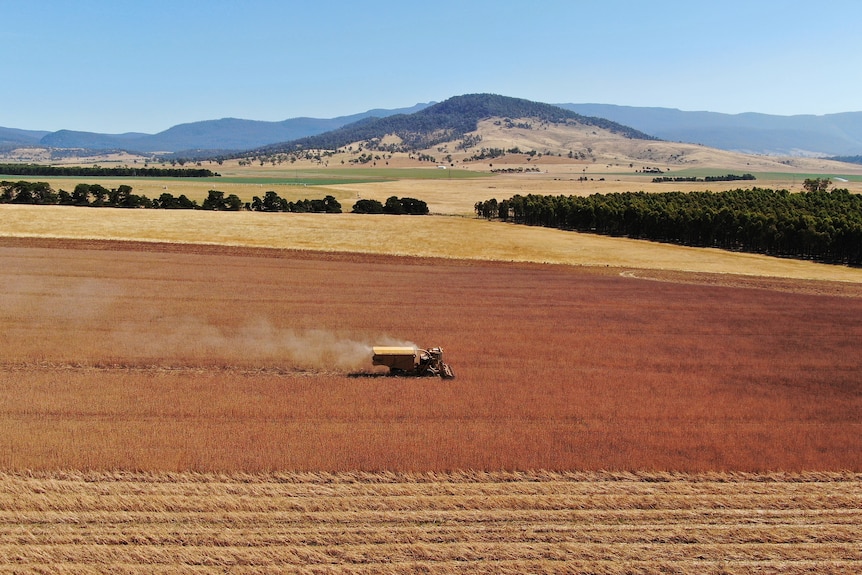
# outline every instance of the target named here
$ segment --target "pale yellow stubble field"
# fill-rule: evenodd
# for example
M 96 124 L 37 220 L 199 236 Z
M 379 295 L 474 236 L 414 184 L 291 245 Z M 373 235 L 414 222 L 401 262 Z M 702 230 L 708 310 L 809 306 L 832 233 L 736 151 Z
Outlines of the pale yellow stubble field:
M 217 244 L 222 245 L 454 258 L 555 263 L 559 264 L 735 274 L 862 283 L 862 269 L 710 249 L 703 249 L 486 221 L 472 217 L 452 216 L 411 216 L 237 212 L 216 212 L 193 210 L 133 210 L 52 206 L 7 205 L 0 205 L 0 237 L 33 237 Z
M 540 173 L 490 174 L 468 179 L 458 177 L 456 171 L 488 169 L 475 163 L 442 171 L 426 164 L 426 169 L 435 172 L 437 179 L 404 178 L 385 181 L 307 186 L 299 184 L 303 169 L 321 176 L 339 171 L 305 163 L 299 167 L 269 166 L 240 167 L 231 161 L 222 166 L 204 165 L 223 174 L 225 181 L 203 181 L 193 178 L 156 179 L 90 178 L 26 178 L 49 181 L 54 189 L 72 190 L 82 181 L 114 188 L 124 184 L 132 186 L 135 193 L 154 199 L 166 191 L 176 197 L 182 194 L 201 203 L 211 188 L 235 195 L 247 202 L 271 189 L 290 201 L 334 195 L 347 213 L 358 198 L 384 200 L 391 196 L 412 197 L 427 201 L 432 217 L 230 212 L 224 213 L 184 210 L 133 210 L 48 206 L 0 205 L 0 236 L 37 237 L 201 243 L 277 248 L 556 263 L 591 266 L 608 266 L 839 281 L 862 283 L 862 270 L 808 262 L 634 240 L 483 221 L 473 217 L 474 203 L 492 198 L 500 200 L 519 194 L 578 195 L 645 190 L 649 192 L 709 190 L 718 191 L 753 185 L 800 190 L 805 176 L 786 175 L 756 182 L 652 183 L 652 175 L 627 173 L 628 167 L 564 162 L 542 164 Z M 862 181 L 834 182 L 862 194 Z

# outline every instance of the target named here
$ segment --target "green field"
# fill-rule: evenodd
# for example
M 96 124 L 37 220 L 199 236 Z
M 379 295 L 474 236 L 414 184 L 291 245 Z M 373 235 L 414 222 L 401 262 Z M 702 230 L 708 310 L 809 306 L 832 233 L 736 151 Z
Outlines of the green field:
M 862 175 L 827 173 L 809 173 L 775 172 L 728 170 L 723 170 L 712 168 L 689 168 L 667 172 L 663 174 L 641 174 L 645 177 L 694 177 L 703 178 L 707 176 L 723 176 L 728 174 L 741 175 L 749 172 L 756 178 L 755 182 L 760 181 L 781 181 L 785 180 L 802 182 L 806 179 L 827 178 L 840 187 L 841 182 L 835 179 L 840 178 L 855 182 L 862 182 Z M 744 185 L 751 181 L 739 182 Z
M 295 170 L 275 168 L 271 170 L 262 170 L 259 175 L 248 173 L 234 175 L 229 172 L 223 176 L 215 178 L 202 178 L 201 181 L 265 184 L 292 184 L 318 186 L 357 183 L 370 183 L 408 179 L 429 180 L 468 179 L 482 177 L 489 177 L 488 173 L 457 169 L 402 168 L 375 168 L 337 168 L 315 169 L 299 169 Z
M 125 180 L 166 181 L 173 182 L 185 180 L 189 181 L 240 184 L 291 184 L 317 186 L 357 183 L 369 183 L 407 179 L 424 180 L 436 180 L 469 179 L 489 176 L 488 173 L 458 169 L 398 168 L 359 168 L 291 169 L 287 167 L 263 168 L 258 171 L 243 169 L 240 174 L 228 169 L 223 176 L 198 178 L 181 178 L 165 177 L 143 178 L 139 176 L 92 176 L 82 177 L 60 176 L 28 176 L 0 174 L 0 180 L 13 181 L 48 181 L 76 179 L 89 182 Z

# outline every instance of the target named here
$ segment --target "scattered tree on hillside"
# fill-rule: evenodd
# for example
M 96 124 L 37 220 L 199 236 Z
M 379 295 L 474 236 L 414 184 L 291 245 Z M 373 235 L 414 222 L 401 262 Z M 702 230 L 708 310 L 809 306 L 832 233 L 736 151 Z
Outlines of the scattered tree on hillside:
M 831 184 L 831 180 L 827 178 L 808 178 L 804 180 L 803 187 L 806 191 L 811 192 L 824 192 L 828 189 Z

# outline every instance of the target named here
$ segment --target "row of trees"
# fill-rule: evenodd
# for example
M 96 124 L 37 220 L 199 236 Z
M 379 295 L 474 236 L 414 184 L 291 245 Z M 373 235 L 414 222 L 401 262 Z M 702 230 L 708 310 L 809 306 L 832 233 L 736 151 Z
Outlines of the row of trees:
M 122 185 L 117 188 L 108 189 L 98 184 L 78 184 L 71 193 L 64 190 L 54 191 L 47 182 L 14 182 L 2 181 L 0 185 L 0 203 L 37 204 L 106 207 L 173 209 L 199 209 L 221 211 L 238 211 L 243 210 L 266 211 L 341 213 L 341 206 L 333 196 L 327 196 L 323 199 L 303 200 L 289 202 L 280 197 L 274 192 L 267 192 L 263 198 L 255 197 L 251 203 L 244 202 L 235 194 L 226 195 L 220 190 L 209 190 L 207 198 L 200 205 L 183 194 L 177 197 L 168 192 L 164 192 L 156 199 L 151 199 L 143 195 L 134 194 L 132 186 Z
M 191 169 L 136 167 L 107 167 L 93 166 L 89 167 L 81 166 L 51 166 L 35 164 L 0 164 L 0 174 L 20 176 L 54 176 L 77 177 L 214 177 L 220 175 L 207 169 Z
M 274 212 L 315 213 L 342 213 L 342 206 L 333 196 L 329 195 L 322 199 L 305 199 L 294 202 L 281 198 L 275 191 L 267 191 L 262 199 L 256 195 L 248 208 L 254 211 Z
M 564 196 L 518 195 L 498 202 L 495 198 L 475 205 L 478 216 L 525 224 L 705 247 L 710 247 L 862 266 L 862 197 L 845 189 L 819 190 L 796 193 L 780 190 L 754 188 L 719 192 L 679 192 L 657 193 L 633 192 L 593 195 L 586 197 Z
M 671 177 L 666 176 L 653 178 L 652 183 L 675 182 L 713 182 L 736 181 L 752 181 L 756 179 L 752 174 L 747 173 L 742 175 L 729 174 L 721 176 L 706 176 L 703 178 L 699 178 L 694 176 L 686 177 L 681 176 Z
M 255 196 L 251 203 L 244 202 L 235 194 L 225 195 L 223 191 L 209 190 L 207 198 L 200 205 L 183 194 L 177 197 L 166 191 L 155 200 L 142 195 L 134 194 L 131 186 L 123 185 L 109 190 L 99 184 L 78 184 L 71 193 L 64 190 L 54 191 L 47 182 L 3 181 L 0 185 L 0 203 L 105 207 L 172 209 L 199 209 L 221 211 L 235 211 L 246 210 L 267 212 L 322 213 L 342 213 L 342 206 L 334 196 L 328 195 L 321 199 L 304 199 L 290 202 L 273 191 L 266 192 L 263 197 Z M 414 198 L 390 196 L 383 204 L 377 200 L 361 199 L 353 205 L 352 213 L 393 214 L 411 214 L 422 215 L 430 213 L 426 202 Z
M 390 196 L 384 204 L 375 199 L 361 199 L 356 202 L 352 209 L 352 213 L 383 214 L 406 215 L 425 215 L 430 213 L 426 202 L 413 198 L 408 197 L 400 198 L 396 196 Z
M 144 196 L 133 194 L 132 186 L 124 185 L 111 189 L 106 188 L 98 184 L 78 184 L 72 192 L 64 190 L 55 191 L 47 182 L 34 182 L 20 181 L 16 182 L 2 181 L 0 185 L 0 203 L 36 204 L 41 205 L 66 205 L 108 207 L 124 207 L 128 208 L 143 207 L 161 207 L 158 203 Z

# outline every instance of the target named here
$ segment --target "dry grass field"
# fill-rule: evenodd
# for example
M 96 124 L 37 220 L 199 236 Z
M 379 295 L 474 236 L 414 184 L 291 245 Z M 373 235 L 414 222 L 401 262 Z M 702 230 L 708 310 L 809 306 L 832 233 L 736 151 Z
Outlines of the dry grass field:
M 501 261 L 558 263 L 579 266 L 608 266 L 645 270 L 678 271 L 832 281 L 862 285 L 862 269 L 710 249 L 703 249 L 486 221 L 470 217 L 401 217 L 348 214 L 271 214 L 251 212 L 210 212 L 206 211 L 95 209 L 58 206 L 7 205 L 0 205 L 0 237 L 30 237 L 163 242 L 354 253 Z
M 359 574 L 417 573 L 448 575 L 455 573 L 519 574 L 528 573 L 662 574 L 797 574 L 842 575 L 859 572 L 862 558 L 859 542 L 862 532 L 862 476 L 848 474 L 756 475 L 637 473 L 534 473 L 366 474 L 284 473 L 249 475 L 221 475 L 112 472 L 100 473 L 56 472 L 0 475 L 0 573 L 302 573 Z

